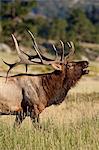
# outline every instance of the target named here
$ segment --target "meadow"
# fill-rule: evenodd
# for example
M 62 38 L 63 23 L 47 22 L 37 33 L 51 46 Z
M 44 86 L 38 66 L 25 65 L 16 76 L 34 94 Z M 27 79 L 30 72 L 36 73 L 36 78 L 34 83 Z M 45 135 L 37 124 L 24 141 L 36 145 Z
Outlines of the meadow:
M 13 128 L 14 118 L 13 116 L 9 116 L 1 117 L 0 120 L 0 149 L 3 150 L 98 150 L 99 148 L 99 98 L 99 94 L 94 93 L 92 94 L 86 94 L 70 95 L 68 96 L 66 101 L 65 101 L 59 106 L 53 106 L 48 108 L 41 114 L 40 119 L 40 126 L 43 128 L 35 128 L 32 124 L 30 118 L 27 117 L 25 121 L 23 123 L 20 128 Z
M 0 116 L 0 150 L 98 150 L 99 148 L 99 63 L 97 63 L 91 62 L 91 63 L 90 67 L 91 71 L 88 76 L 82 78 L 78 83 L 75 88 L 71 89 L 68 94 L 64 102 L 60 105 L 47 108 L 41 113 L 40 118 L 40 127 L 42 128 L 35 128 L 31 122 L 30 118 L 28 117 L 24 120 L 20 128 L 15 128 L 13 127 L 15 116 Z M 1 70 L 2 74 L 6 74 L 7 67 L 1 63 L 0 62 Z M 13 57 L 8 54 L 6 58 Z M 1 55 L 4 59 L 5 57 L 4 53 Z M 20 67 L 21 71 L 25 70 L 24 68 Z M 46 71 L 45 67 L 44 69 L 43 67 L 42 71 Z M 14 61 L 15 57 L 15 55 L 12 60 L 12 62 Z M 12 73 L 17 71 L 13 69 Z M 10 60 L 9 58 L 8 61 Z M 39 66 L 38 69 L 39 71 Z

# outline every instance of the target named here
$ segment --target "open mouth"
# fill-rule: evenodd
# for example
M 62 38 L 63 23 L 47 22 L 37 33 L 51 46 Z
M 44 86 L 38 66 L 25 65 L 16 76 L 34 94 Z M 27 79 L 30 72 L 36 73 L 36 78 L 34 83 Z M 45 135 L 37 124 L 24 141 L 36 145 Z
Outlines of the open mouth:
M 85 69 L 83 69 L 83 74 L 88 74 L 89 72 L 89 70 Z
M 84 65 L 83 70 L 83 75 L 86 74 L 90 73 L 89 72 L 88 67 L 88 63 L 87 61 Z

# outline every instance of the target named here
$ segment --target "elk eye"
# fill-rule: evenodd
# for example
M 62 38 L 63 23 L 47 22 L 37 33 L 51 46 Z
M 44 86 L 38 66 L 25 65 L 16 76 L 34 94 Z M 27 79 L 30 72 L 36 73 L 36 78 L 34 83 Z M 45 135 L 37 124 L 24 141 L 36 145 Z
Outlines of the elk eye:
M 72 64 L 68 64 L 68 68 L 71 69 L 73 69 L 73 65 Z

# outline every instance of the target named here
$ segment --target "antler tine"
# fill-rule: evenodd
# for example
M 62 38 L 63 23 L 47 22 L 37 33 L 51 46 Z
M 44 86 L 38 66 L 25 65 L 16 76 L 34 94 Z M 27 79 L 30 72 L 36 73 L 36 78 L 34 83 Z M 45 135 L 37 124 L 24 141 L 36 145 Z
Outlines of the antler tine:
M 40 59 L 43 64 L 43 60 L 41 54 L 39 53 L 39 49 L 34 36 L 30 30 L 28 30 L 28 32 L 31 36 L 34 46 L 34 48 Z
M 6 75 L 6 80 L 7 82 L 8 75 L 11 69 L 17 65 L 17 63 L 10 64 L 6 62 L 2 59 L 3 62 L 8 66 L 9 66 L 9 68 Z
M 8 63 L 3 60 L 4 63 L 8 66 L 9 66 L 9 68 L 7 72 L 6 79 L 7 82 L 8 75 L 11 69 L 17 66 L 17 65 L 24 64 L 26 68 L 26 73 L 27 71 L 27 65 L 32 65 L 37 63 L 39 62 L 34 62 L 36 61 L 32 62 L 29 60 L 29 55 L 26 54 L 25 52 L 21 51 L 18 45 L 18 43 L 14 35 L 12 33 L 12 37 L 14 41 L 17 52 L 20 59 L 18 62 L 11 64 Z M 27 59 L 26 56 L 28 56 L 28 57 Z
M 40 62 L 30 61 L 30 57 L 32 57 L 24 52 L 25 51 L 20 50 L 19 45 L 18 47 L 18 43 L 14 35 L 12 35 L 15 45 L 18 55 L 20 59 L 19 64 L 25 64 L 26 66 L 26 71 L 27 69 L 27 65 L 33 65 L 34 63 L 38 63 Z M 28 57 L 28 58 L 27 59 L 27 57 Z
M 21 50 L 20 50 L 17 40 L 13 34 L 12 33 L 12 37 L 14 41 L 14 42 L 18 55 L 18 56 L 20 59 L 20 63 L 27 63 L 28 65 L 29 61 L 26 57 L 28 56 L 29 58 L 29 55 L 24 52 Z
M 62 48 L 61 60 L 63 63 L 64 59 L 64 45 L 63 41 L 60 40 L 60 41 Z
M 58 53 L 56 48 L 54 44 L 52 44 L 53 48 L 56 53 L 56 59 L 54 60 L 58 60 Z
M 12 33 L 12 37 L 14 41 L 17 52 L 20 58 L 21 52 L 19 48 L 18 43 L 14 35 Z
M 73 56 L 73 55 L 75 51 L 74 45 L 72 41 L 68 42 L 67 43 L 67 44 L 71 51 L 70 52 L 66 57 L 66 60 Z
M 17 52 L 20 59 L 19 63 L 18 61 L 17 64 L 21 64 L 21 63 L 25 64 L 26 70 L 27 73 L 27 66 L 30 62 L 31 63 L 26 57 L 27 55 L 29 59 L 29 55 L 27 54 L 21 50 L 20 49 L 17 41 L 14 35 L 12 33 L 12 37 L 14 41 Z M 14 67 L 17 65 L 13 65 L 15 66 L 12 66 L 10 70 Z
M 9 68 L 7 72 L 6 79 L 7 82 L 8 75 L 11 69 L 15 67 L 15 66 L 19 64 L 19 62 L 10 64 L 6 62 L 2 59 L 3 62 L 8 66 L 9 66 Z M 14 41 L 15 45 L 19 58 L 20 58 L 21 54 L 21 52 L 18 45 L 17 41 L 14 35 L 12 33 L 12 37 Z
M 33 63 L 29 60 L 31 60 L 31 56 L 25 53 L 24 51 L 20 50 L 19 45 L 18 47 L 18 43 L 14 35 L 12 33 L 12 35 L 15 45 L 18 55 L 20 59 L 20 63 L 23 63 L 29 65 L 27 64 L 31 64 Z M 36 52 L 38 52 L 37 54 L 40 55 L 38 54 L 39 52 L 37 50 L 36 48 Z M 28 59 L 26 57 L 27 55 Z M 35 58 L 35 56 L 32 57 Z M 36 45 L 37 45 L 37 44 L 36 43 Z M 35 61 L 34 62 L 35 64 Z M 26 68 L 26 70 L 27 70 L 27 69 Z

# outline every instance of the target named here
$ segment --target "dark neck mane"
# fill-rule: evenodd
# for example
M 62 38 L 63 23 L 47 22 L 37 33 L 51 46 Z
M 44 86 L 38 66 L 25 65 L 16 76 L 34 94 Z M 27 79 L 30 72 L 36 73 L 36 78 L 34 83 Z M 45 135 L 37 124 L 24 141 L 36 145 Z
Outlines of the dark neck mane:
M 63 85 L 64 77 L 64 75 L 65 77 L 64 72 L 55 71 L 54 73 L 46 75 L 41 77 L 42 81 L 42 86 L 46 94 L 47 102 L 48 102 L 48 106 L 54 104 L 58 104 L 62 102 L 66 95 L 66 93 Z

